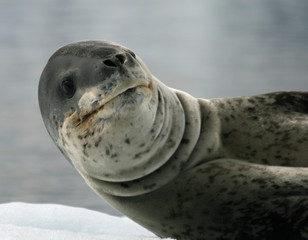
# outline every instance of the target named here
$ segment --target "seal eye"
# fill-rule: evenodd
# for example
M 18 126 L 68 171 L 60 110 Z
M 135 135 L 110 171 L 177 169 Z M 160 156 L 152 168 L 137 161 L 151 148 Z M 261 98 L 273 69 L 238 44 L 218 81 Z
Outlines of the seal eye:
M 67 98 L 72 98 L 75 93 L 76 89 L 73 79 L 71 77 L 67 77 L 65 78 L 64 78 L 61 84 L 61 88 L 63 95 Z

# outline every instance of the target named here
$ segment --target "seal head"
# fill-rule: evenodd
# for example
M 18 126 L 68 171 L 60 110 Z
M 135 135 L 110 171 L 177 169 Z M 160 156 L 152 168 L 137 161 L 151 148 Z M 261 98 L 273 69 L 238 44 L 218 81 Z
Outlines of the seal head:
M 77 110 L 80 115 L 80 120 L 85 120 L 90 113 L 97 110 L 106 103 L 127 90 L 139 86 L 150 87 L 151 79 L 149 71 L 140 59 L 136 60 L 136 55 L 128 49 L 108 42 L 98 41 L 85 41 L 83 42 L 73 43 L 63 47 L 56 51 L 50 58 L 41 76 L 39 87 L 39 102 L 42 115 L 48 131 L 54 140 L 58 138 L 58 125 L 64 121 L 65 115 Z M 93 93 L 86 95 L 80 103 L 79 101 L 82 95 L 90 88 L 99 88 L 100 92 L 95 100 Z M 117 78 L 119 74 L 125 72 L 127 79 L 121 78 L 123 84 L 116 84 Z M 86 98 L 91 98 L 91 94 L 93 95 L 89 103 Z M 108 94 L 108 98 L 104 97 Z
M 70 44 L 59 49 L 50 58 L 41 76 L 39 87 L 39 103 L 44 122 L 51 137 L 63 153 L 87 181 L 99 181 L 99 185 L 128 182 L 149 175 L 166 163 L 180 143 L 184 130 L 184 113 L 175 94 L 171 93 L 164 93 L 157 83 L 153 82 L 154 78 L 143 62 L 129 49 L 113 43 L 102 41 L 86 41 Z M 176 118 L 177 124 L 170 124 Z M 180 106 L 174 109 L 174 105 Z

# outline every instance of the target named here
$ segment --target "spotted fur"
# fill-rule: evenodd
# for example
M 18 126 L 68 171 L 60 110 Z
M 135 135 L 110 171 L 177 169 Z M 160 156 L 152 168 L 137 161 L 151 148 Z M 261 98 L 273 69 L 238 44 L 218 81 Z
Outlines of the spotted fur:
M 167 87 L 153 76 L 142 62 L 131 50 L 113 43 L 101 41 L 86 41 L 70 44 L 59 49 L 50 59 L 41 76 L 39 91 L 40 106 L 44 122 L 53 140 L 93 190 L 114 207 L 159 236 L 186 240 L 209 240 L 290 239 L 295 240 L 308 239 L 308 92 L 279 92 L 254 96 L 211 100 L 197 99 L 183 92 Z M 76 86 L 76 93 L 65 98 L 60 92 L 61 80 L 70 78 Z

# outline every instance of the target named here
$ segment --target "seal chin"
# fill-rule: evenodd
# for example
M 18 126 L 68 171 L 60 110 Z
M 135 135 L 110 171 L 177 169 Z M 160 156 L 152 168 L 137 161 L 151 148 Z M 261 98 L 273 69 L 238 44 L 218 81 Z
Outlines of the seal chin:
M 143 170 L 138 170 L 143 163 L 141 156 L 143 154 L 148 154 L 150 148 L 146 142 L 149 134 L 155 135 L 152 128 L 156 113 L 157 105 L 157 95 L 156 88 L 153 89 L 152 82 L 147 85 L 138 85 L 121 89 L 121 91 L 114 92 L 112 97 L 107 100 L 96 98 L 103 93 L 97 94 L 97 89 L 87 90 L 80 99 L 79 105 L 84 111 L 78 112 L 76 111 L 66 118 L 59 130 L 59 139 L 57 143 L 62 150 L 79 172 L 85 174 L 94 178 L 114 181 L 123 180 L 131 180 L 135 176 L 127 176 L 125 164 L 127 165 L 127 161 L 131 161 L 132 169 L 140 172 L 137 178 L 145 174 Z M 136 154 L 136 146 L 139 146 L 141 154 Z M 160 119 L 157 124 L 161 125 Z M 152 141 L 156 140 L 154 135 Z

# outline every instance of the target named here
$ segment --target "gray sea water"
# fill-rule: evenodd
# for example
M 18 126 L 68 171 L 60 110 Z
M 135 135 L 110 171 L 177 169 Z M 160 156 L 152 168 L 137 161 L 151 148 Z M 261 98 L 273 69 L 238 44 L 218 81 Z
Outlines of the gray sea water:
M 281 90 L 297 90 L 308 91 L 308 0 L 218 0 L 168 0 L 143 1 L 139 0 L 120 0 L 116 1 L 96 0 L 83 1 L 79 0 L 0 0 L 0 174 L 0 203 L 18 201 L 37 203 L 57 203 L 88 208 L 115 214 L 86 184 L 59 152 L 50 139 L 43 125 L 39 111 L 37 99 L 37 88 L 40 74 L 49 57 L 57 48 L 70 42 L 87 39 L 103 39 L 118 42 L 134 50 L 144 61 L 158 78 L 171 87 L 183 90 L 197 97 L 208 98 L 227 97 L 256 94 Z

